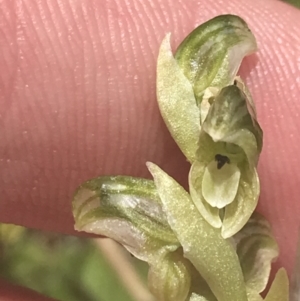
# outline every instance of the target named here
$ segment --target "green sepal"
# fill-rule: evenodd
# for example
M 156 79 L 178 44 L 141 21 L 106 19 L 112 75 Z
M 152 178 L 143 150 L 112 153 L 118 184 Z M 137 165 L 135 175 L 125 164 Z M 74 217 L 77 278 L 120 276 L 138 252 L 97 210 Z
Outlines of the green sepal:
M 173 252 L 171 252 L 160 254 L 153 259 L 150 263 L 150 267 L 148 277 L 148 285 L 150 290 L 156 298 L 157 300 L 162 301 L 186 301 L 190 290 L 191 284 L 191 278 L 190 271 L 192 267 L 190 262 L 184 258 L 182 252 L 181 248 Z
M 75 193 L 73 200 L 73 213 L 75 220 L 75 227 L 77 230 L 107 236 L 117 241 L 122 244 L 136 257 L 142 260 L 149 262 L 156 252 L 161 251 L 162 247 L 165 251 L 174 251 L 179 247 L 179 243 L 168 223 L 155 187 L 153 181 L 137 178 L 122 176 L 107 177 L 93 179 L 82 184 Z
M 173 56 L 170 44 L 170 34 L 168 34 L 162 42 L 159 53 L 157 64 L 157 99 L 161 114 L 172 136 L 187 159 L 191 162 L 195 161 L 195 157 L 198 146 L 198 140 L 200 128 L 200 113 L 196 103 L 196 101 L 191 84 L 182 72 Z
M 216 87 L 220 88 L 232 84 L 243 58 L 252 53 L 257 49 L 256 40 L 244 20 L 237 16 L 233 15 L 220 15 L 202 24 L 190 33 L 179 46 L 176 52 L 175 57 L 180 67 L 193 86 L 195 95 L 198 103 L 200 103 L 205 89 L 209 87 Z
M 170 226 L 175 233 L 183 248 L 185 257 L 189 260 L 203 277 L 214 294 L 219 301 L 246 301 L 247 299 L 245 286 L 242 273 L 236 253 L 230 243 L 222 238 L 219 230 L 212 227 L 207 223 L 195 207 L 190 196 L 174 179 L 169 176 L 154 164 L 148 162 L 147 165 L 149 170 L 152 175 L 165 211 Z

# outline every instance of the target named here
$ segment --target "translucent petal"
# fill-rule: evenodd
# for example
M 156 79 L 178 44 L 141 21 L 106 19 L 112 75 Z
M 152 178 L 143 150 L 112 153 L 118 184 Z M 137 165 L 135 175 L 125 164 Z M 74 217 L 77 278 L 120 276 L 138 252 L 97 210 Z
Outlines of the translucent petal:
M 238 146 L 245 152 L 248 162 L 254 167 L 256 167 L 258 162 L 258 158 L 260 153 L 258 149 L 257 141 L 253 133 L 246 129 L 241 129 L 231 135 L 228 136 L 223 138 L 222 141 L 233 144 Z
M 225 137 L 230 135 L 238 130 L 242 128 L 252 128 L 253 124 L 251 116 L 248 111 L 245 94 L 235 85 L 231 85 L 222 89 L 217 96 L 216 96 L 203 126 L 204 130 L 212 137 L 214 141 L 220 141 Z
M 75 220 L 75 228 L 78 230 L 103 235 L 112 238 L 125 246 L 133 255 L 142 260 L 149 261 L 154 253 L 163 248 L 173 251 L 178 248 L 179 243 L 168 223 L 155 187 L 152 181 L 130 177 L 117 176 L 115 177 L 101 177 L 86 182 L 80 186 L 74 196 L 73 203 L 73 212 Z
M 251 94 L 248 88 L 240 76 L 236 76 L 235 79 L 235 85 L 241 90 L 242 90 L 245 95 L 246 95 L 247 103 L 248 110 L 253 119 L 257 119 L 257 116 L 255 104 Z
M 182 72 L 173 56 L 170 45 L 170 35 L 167 35 L 163 41 L 160 48 L 157 65 L 157 94 L 158 102 L 161 114 L 172 136 L 186 157 L 190 162 L 194 162 L 196 153 L 200 127 L 200 114 L 193 91 L 191 84 Z
M 204 173 L 206 168 L 210 163 L 215 161 L 216 154 L 222 154 L 226 155 L 229 154 L 227 149 L 225 143 L 218 142 L 214 142 L 210 136 L 206 132 L 202 131 L 200 133 L 199 142 L 200 146 L 197 152 L 197 160 L 192 165 L 189 175 L 189 185 L 190 193 L 194 203 L 201 214 L 206 220 L 210 224 L 215 227 L 221 227 L 222 223 L 219 214 L 219 209 L 211 206 L 204 198 L 203 191 L 207 191 L 210 186 L 204 187 L 203 182 Z M 234 155 L 236 162 L 241 160 L 244 155 Z M 219 171 L 220 171 L 228 164 L 225 164 Z M 231 165 L 237 165 L 233 161 Z
M 257 116 L 255 104 L 251 94 L 248 88 L 241 78 L 239 76 L 235 77 L 235 83 L 242 91 L 245 94 L 246 98 L 246 102 L 248 111 L 252 118 L 254 129 L 255 127 L 255 134 L 257 142 L 259 153 L 262 151 L 263 141 L 263 132 L 258 122 L 257 121 Z
M 189 175 L 189 186 L 190 194 L 195 205 L 199 211 L 206 221 L 214 227 L 219 228 L 223 225 L 219 215 L 219 209 L 210 206 L 205 200 L 202 194 L 202 180 L 205 169 L 205 164 L 195 161 L 192 166 Z
M 248 288 L 260 294 L 265 289 L 268 282 L 271 269 L 271 264 L 277 257 L 279 253 L 278 246 L 270 230 L 266 235 L 266 222 L 265 218 L 257 213 L 252 215 L 250 222 L 250 226 L 246 224 L 244 237 L 237 243 L 237 253 L 239 257 L 244 276 L 245 281 Z M 253 233 L 249 234 L 252 225 Z M 239 232 L 243 236 L 244 229 Z M 269 224 L 268 227 L 270 229 Z
M 221 237 L 219 230 L 212 227 L 205 221 L 194 205 L 188 193 L 174 180 L 153 163 L 147 163 L 148 168 L 152 175 L 160 197 L 170 225 L 172 229 L 175 233 L 183 248 L 185 257 L 190 260 L 193 265 L 201 274 L 218 300 L 219 301 L 246 301 L 247 299 L 245 286 L 242 273 L 236 253 L 229 242 Z
M 149 289 L 153 294 L 159 301 L 185 301 L 189 293 L 191 284 L 191 278 L 190 271 L 191 265 L 189 261 L 183 257 L 182 248 L 174 252 L 165 254 L 162 256 L 157 257 L 155 261 L 150 263 L 150 268 L 148 278 Z
M 212 207 L 216 207 L 220 209 L 233 202 L 236 196 L 239 184 L 240 177 L 241 173 L 239 169 L 236 164 L 225 164 L 220 170 L 217 166 L 217 162 L 213 161 L 207 165 L 205 169 L 202 181 L 202 193 L 204 198 Z
M 201 214 L 213 227 L 220 227 L 222 223 L 217 208 L 212 208 L 206 201 L 203 195 L 203 190 L 207 189 L 203 187 L 203 179 L 206 166 L 215 159 L 216 154 L 228 155 L 230 159 L 230 165 L 236 164 L 241 172 L 238 189 L 234 201 L 226 206 L 223 220 L 222 235 L 224 238 L 228 238 L 235 234 L 243 227 L 250 217 L 256 207 L 260 190 L 258 176 L 255 168 L 251 167 L 245 158 L 243 154 L 239 154 L 240 150 L 230 147 L 229 150 L 229 145 L 223 142 L 214 142 L 210 136 L 201 130 L 199 139 L 200 147 L 197 153 L 197 161 L 194 162 L 191 168 L 189 176 L 189 186 L 191 195 L 194 203 Z M 226 163 L 222 168 L 226 167 Z M 232 153 L 237 151 L 237 154 Z
M 262 133 L 259 127 L 256 126 L 257 122 L 253 120 L 251 115 L 248 110 L 246 95 L 235 85 L 224 87 L 215 98 L 213 103 L 202 126 L 203 130 L 210 135 L 215 142 L 221 141 L 235 144 L 241 147 L 245 152 L 250 163 L 254 166 L 256 166 L 260 150 L 257 145 L 262 144 Z
M 207 166 L 216 160 L 216 155 L 219 154 L 226 155 L 230 156 L 231 163 L 230 165 L 234 166 L 244 158 L 244 154 L 233 154 L 232 150 L 228 151 L 228 145 L 222 142 L 214 142 L 210 136 L 206 132 L 202 131 L 200 133 L 199 143 L 201 146 L 197 152 L 197 160 L 192 165 L 189 175 L 189 183 L 190 193 L 192 197 L 194 203 L 201 214 L 206 220 L 209 223 L 214 227 L 219 228 L 222 224 L 219 214 L 219 210 L 216 206 L 215 208 L 210 205 L 204 197 L 206 193 L 206 197 L 209 201 L 208 192 L 212 185 L 207 185 L 203 181 L 205 171 Z M 236 177 L 237 183 L 232 182 L 233 185 L 239 184 L 238 176 Z M 224 167 L 226 168 L 228 164 L 225 164 L 219 171 L 221 172 Z M 236 186 L 235 185 L 233 192 L 236 195 Z M 231 197 L 228 202 L 232 201 Z M 237 151 L 242 153 L 242 150 Z
M 219 92 L 221 90 L 215 87 L 208 87 L 208 88 L 204 90 L 204 94 L 200 106 L 200 113 L 201 125 L 202 125 L 207 116 L 208 113 L 211 105 L 213 103 L 214 99 Z
M 276 274 L 275 278 L 267 295 L 265 299 L 263 300 L 268 301 L 288 301 L 289 299 L 289 282 L 287 274 L 284 268 L 280 268 Z
M 225 213 L 223 221 L 222 230 L 222 235 L 224 238 L 228 238 L 232 236 L 238 232 L 247 222 L 255 209 L 256 208 L 260 191 L 259 179 L 255 168 L 250 168 L 247 162 L 244 165 L 240 167 L 241 171 L 241 176 L 238 191 L 235 200 L 225 208 Z
M 210 20 L 196 28 L 192 33 L 188 35 L 178 48 L 175 55 L 176 60 L 186 76 L 193 85 L 198 104 L 200 103 L 203 95 L 204 90 L 208 87 L 223 87 L 233 83 L 233 80 L 238 70 L 242 60 L 245 56 L 255 51 L 257 49 L 255 38 L 244 21 L 240 17 L 232 15 L 222 15 Z

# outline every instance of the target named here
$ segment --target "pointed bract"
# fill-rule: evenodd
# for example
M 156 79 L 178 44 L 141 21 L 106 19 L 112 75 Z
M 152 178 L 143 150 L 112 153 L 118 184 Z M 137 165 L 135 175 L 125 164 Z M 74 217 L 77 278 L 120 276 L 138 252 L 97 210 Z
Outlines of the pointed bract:
M 161 114 L 172 136 L 188 160 L 192 163 L 195 159 L 196 151 L 198 147 L 198 140 L 200 128 L 200 114 L 191 84 L 180 69 L 177 62 L 174 58 L 171 50 L 170 41 L 170 34 L 165 37 L 160 48 L 157 65 L 157 99 Z

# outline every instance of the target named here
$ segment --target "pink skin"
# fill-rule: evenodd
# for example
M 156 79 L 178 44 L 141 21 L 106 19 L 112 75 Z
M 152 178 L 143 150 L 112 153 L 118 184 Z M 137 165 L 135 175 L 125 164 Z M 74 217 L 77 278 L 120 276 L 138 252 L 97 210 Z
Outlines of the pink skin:
M 300 94 L 300 11 L 286 4 L 270 0 L 257 0 L 254 5 L 245 0 L 187 1 L 172 1 L 164 0 L 142 1 L 79 0 L 75 1 L 57 0 L 38 1 L 24 0 L 2 0 L 0 14 L 1 67 L 0 84 L 0 154 L 1 188 L 0 221 L 45 230 L 74 234 L 71 207 L 72 194 L 80 183 L 92 177 L 111 174 L 123 174 L 144 177 L 150 177 L 145 166 L 146 161 L 155 162 L 185 186 L 189 166 L 171 138 L 159 114 L 155 96 L 155 67 L 159 44 L 167 32 L 171 32 L 174 47 L 197 25 L 216 15 L 225 13 L 238 14 L 246 20 L 257 38 L 259 46 L 258 53 L 245 59 L 239 74 L 246 80 L 256 102 L 259 118 L 265 134 L 264 147 L 259 166 L 262 193 L 258 210 L 270 220 L 281 250 L 278 266 L 284 265 L 291 273 L 300 221 L 300 204 L 299 200 L 300 184 L 299 160 Z M 16 290 L 12 290 L 5 300 L 22 300 L 16 296 L 10 298 Z

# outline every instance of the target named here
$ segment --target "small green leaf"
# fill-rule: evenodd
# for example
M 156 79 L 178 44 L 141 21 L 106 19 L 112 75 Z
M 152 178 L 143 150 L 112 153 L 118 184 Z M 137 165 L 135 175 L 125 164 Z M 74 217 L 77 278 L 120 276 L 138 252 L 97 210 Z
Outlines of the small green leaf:
M 287 274 L 284 268 L 280 268 L 276 274 L 275 278 L 267 295 L 264 301 L 288 301 L 289 299 L 289 282 Z
M 165 37 L 160 48 L 157 65 L 157 98 L 161 114 L 172 136 L 188 160 L 192 163 L 195 159 L 195 156 L 198 145 L 198 140 L 200 128 L 200 114 L 193 91 L 191 84 L 182 72 L 172 54 L 170 43 L 170 34 Z
M 190 290 L 191 282 L 191 278 L 190 273 L 191 265 L 189 261 L 183 257 L 182 250 L 181 248 L 174 252 L 161 255 L 157 257 L 152 265 L 151 263 L 148 278 L 149 288 L 155 297 L 160 301 L 185 301 L 187 297 Z
M 114 177 L 102 177 L 91 180 L 84 183 L 80 186 L 74 196 L 73 203 L 73 212 L 75 219 L 75 228 L 78 230 L 106 236 L 112 238 L 125 246 L 133 255 L 142 260 L 149 261 L 162 248 L 169 251 L 174 251 L 179 247 L 179 243 L 175 235 L 169 226 L 153 181 L 131 177 L 119 176 Z
M 212 291 L 219 301 L 246 301 L 247 299 L 245 286 L 242 273 L 236 253 L 229 242 L 221 237 L 219 230 L 212 227 L 205 221 L 194 205 L 188 193 L 173 179 L 164 172 L 156 165 L 148 162 L 147 165 L 149 170 L 153 177 L 169 223 L 172 229 L 175 233 L 183 248 L 185 257 L 190 260 L 193 265 L 203 277 Z
M 175 57 L 180 67 L 193 86 L 195 95 L 198 103 L 200 103 L 205 89 L 209 87 L 216 87 L 220 88 L 232 84 L 243 58 L 255 51 L 257 47 L 255 38 L 244 21 L 240 17 L 232 15 L 222 15 L 214 18 L 201 25 L 188 35 L 178 48 L 176 52 Z

